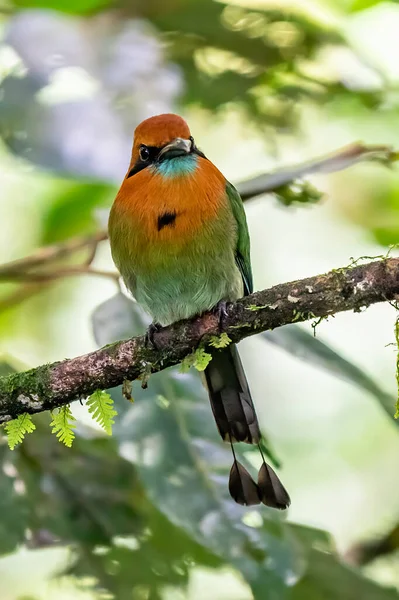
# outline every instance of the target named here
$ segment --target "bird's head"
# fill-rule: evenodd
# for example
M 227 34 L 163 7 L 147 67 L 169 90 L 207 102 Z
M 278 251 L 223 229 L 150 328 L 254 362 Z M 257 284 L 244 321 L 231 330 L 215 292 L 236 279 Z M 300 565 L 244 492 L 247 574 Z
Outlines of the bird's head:
M 127 178 L 131 177 L 144 169 L 149 168 L 165 176 L 174 176 L 192 172 L 196 167 L 198 156 L 205 158 L 203 154 L 196 146 L 187 124 L 183 118 L 174 114 L 162 114 L 147 119 L 140 123 L 135 130 L 132 156 Z

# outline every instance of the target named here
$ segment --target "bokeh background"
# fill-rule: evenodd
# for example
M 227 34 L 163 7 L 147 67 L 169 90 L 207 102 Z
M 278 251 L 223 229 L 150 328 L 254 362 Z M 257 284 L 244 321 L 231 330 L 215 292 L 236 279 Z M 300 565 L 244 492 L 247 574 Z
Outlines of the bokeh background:
M 3 438 L 0 447 L 0 600 L 132 599 L 152 600 L 387 599 L 399 598 L 399 435 L 393 416 L 396 394 L 395 308 L 384 303 L 359 314 L 340 314 L 317 325 L 315 342 L 310 322 L 246 340 L 239 345 L 263 429 L 281 466 L 281 477 L 293 497 L 288 514 L 237 507 L 227 495 L 229 452 L 217 438 L 207 399 L 195 372 L 184 376 L 172 370 L 151 378 L 147 392 L 133 384 L 133 406 L 112 390 L 119 413 L 111 439 L 98 429 L 78 402 L 72 408 L 79 421 L 73 449 L 63 448 L 49 431 L 50 414 L 34 417 L 38 429 L 12 453 Z M 399 4 L 374 0 L 145 0 L 0 0 L 0 263 L 26 257 L 40 247 L 94 234 L 105 227 L 108 211 L 128 164 L 134 127 L 145 117 L 165 111 L 180 112 L 189 122 L 197 144 L 233 183 L 322 155 L 354 141 L 399 146 Z M 337 174 L 312 176 L 303 189 L 296 182 L 281 195 L 263 195 L 246 203 L 256 289 L 348 265 L 351 257 L 382 255 L 399 240 L 399 170 L 365 161 Z M 143 331 L 145 320 L 111 277 L 62 274 L 86 259 L 87 247 L 48 265 L 53 277 L 39 282 L 20 273 L 18 281 L 0 273 L 0 340 L 2 374 L 90 351 L 102 344 Z M 113 271 L 107 240 L 99 243 L 92 268 Z M 258 457 L 243 447 L 241 457 L 256 467 Z

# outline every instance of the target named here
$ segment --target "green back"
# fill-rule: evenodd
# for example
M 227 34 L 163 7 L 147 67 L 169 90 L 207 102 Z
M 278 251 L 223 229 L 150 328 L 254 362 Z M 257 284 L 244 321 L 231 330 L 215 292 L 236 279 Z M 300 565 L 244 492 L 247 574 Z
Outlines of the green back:
M 253 292 L 253 282 L 250 255 L 250 240 L 245 212 L 242 200 L 238 192 L 231 183 L 227 182 L 226 186 L 226 190 L 230 203 L 234 217 L 237 223 L 238 231 L 238 235 L 237 246 L 235 256 L 237 265 L 241 273 L 244 284 L 244 293 L 247 295 Z

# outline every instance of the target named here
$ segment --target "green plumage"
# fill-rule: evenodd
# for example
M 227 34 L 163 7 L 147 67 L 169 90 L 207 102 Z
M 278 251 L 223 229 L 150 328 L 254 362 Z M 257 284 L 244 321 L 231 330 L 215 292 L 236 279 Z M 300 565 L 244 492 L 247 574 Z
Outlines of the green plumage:
M 112 255 L 128 288 L 142 307 L 150 314 L 155 322 L 164 325 L 214 309 L 219 303 L 233 301 L 253 291 L 249 234 L 242 200 L 233 185 L 227 181 L 223 190 L 223 177 L 192 143 L 178 137 L 164 148 L 173 154 L 165 161 L 155 160 L 151 166 L 142 168 L 140 161 L 132 169 L 132 188 L 128 176 L 123 185 L 111 211 L 109 226 Z M 259 426 L 248 383 L 235 344 L 222 349 L 210 348 L 212 359 L 204 372 L 205 380 L 214 417 L 221 437 L 231 443 L 235 441 L 257 444 L 261 437 Z M 264 461 L 256 484 L 233 453 L 234 462 L 230 475 L 229 490 L 236 502 L 247 505 L 263 503 L 276 508 L 286 508 L 290 501 L 287 493 L 276 475 Z M 134 189 L 134 177 L 138 183 Z
M 245 212 L 241 198 L 237 191 L 231 183 L 227 182 L 226 191 L 230 206 L 237 225 L 237 238 L 235 252 L 236 263 L 242 276 L 244 286 L 245 296 L 253 292 L 253 282 L 250 255 L 250 241 Z
M 127 227 L 127 220 L 111 213 L 110 226 L 111 246 L 114 260 L 126 284 L 138 302 L 153 318 L 155 322 L 165 325 L 210 310 L 220 301 L 233 301 L 252 291 L 249 238 L 245 214 L 241 199 L 234 187 L 227 182 L 225 195 L 216 218 L 209 219 L 184 243 L 180 241 L 177 216 L 176 224 L 168 225 L 172 232 L 177 231 L 168 243 L 156 242 L 152 244 L 145 236 L 139 220 L 129 222 Z M 194 206 L 196 195 L 195 185 L 200 186 L 201 180 L 197 179 L 191 185 Z
M 243 296 L 243 284 L 241 272 L 236 261 L 236 249 L 239 232 L 239 226 L 230 207 L 230 202 L 225 202 L 215 219 L 209 219 L 195 235 L 186 243 L 180 245 L 177 232 L 175 241 L 159 250 L 159 248 L 149 249 L 146 267 L 135 275 L 135 298 L 153 317 L 156 322 L 165 325 L 210 310 L 221 300 L 232 301 Z

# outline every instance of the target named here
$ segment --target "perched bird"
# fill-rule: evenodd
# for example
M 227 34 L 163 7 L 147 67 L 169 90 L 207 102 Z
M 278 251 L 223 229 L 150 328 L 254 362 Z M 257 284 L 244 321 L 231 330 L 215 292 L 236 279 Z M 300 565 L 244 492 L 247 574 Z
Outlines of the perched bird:
M 223 304 L 249 294 L 253 291 L 248 228 L 241 198 L 234 187 L 197 147 L 186 122 L 178 115 L 164 114 L 148 118 L 136 127 L 130 165 L 114 202 L 109 219 L 109 234 L 113 259 L 127 287 L 141 306 L 153 317 L 154 326 L 166 325 L 219 307 L 223 311 Z M 206 384 L 215 420 L 221 437 L 231 444 L 234 459 L 229 482 L 230 494 L 236 502 L 246 505 L 263 503 L 282 510 L 291 503 L 288 494 L 272 468 L 263 460 L 256 484 L 245 468 L 236 459 L 233 442 L 259 443 L 261 436 L 253 402 L 236 346 L 231 344 L 222 350 L 211 349 L 212 359 L 205 371 Z

